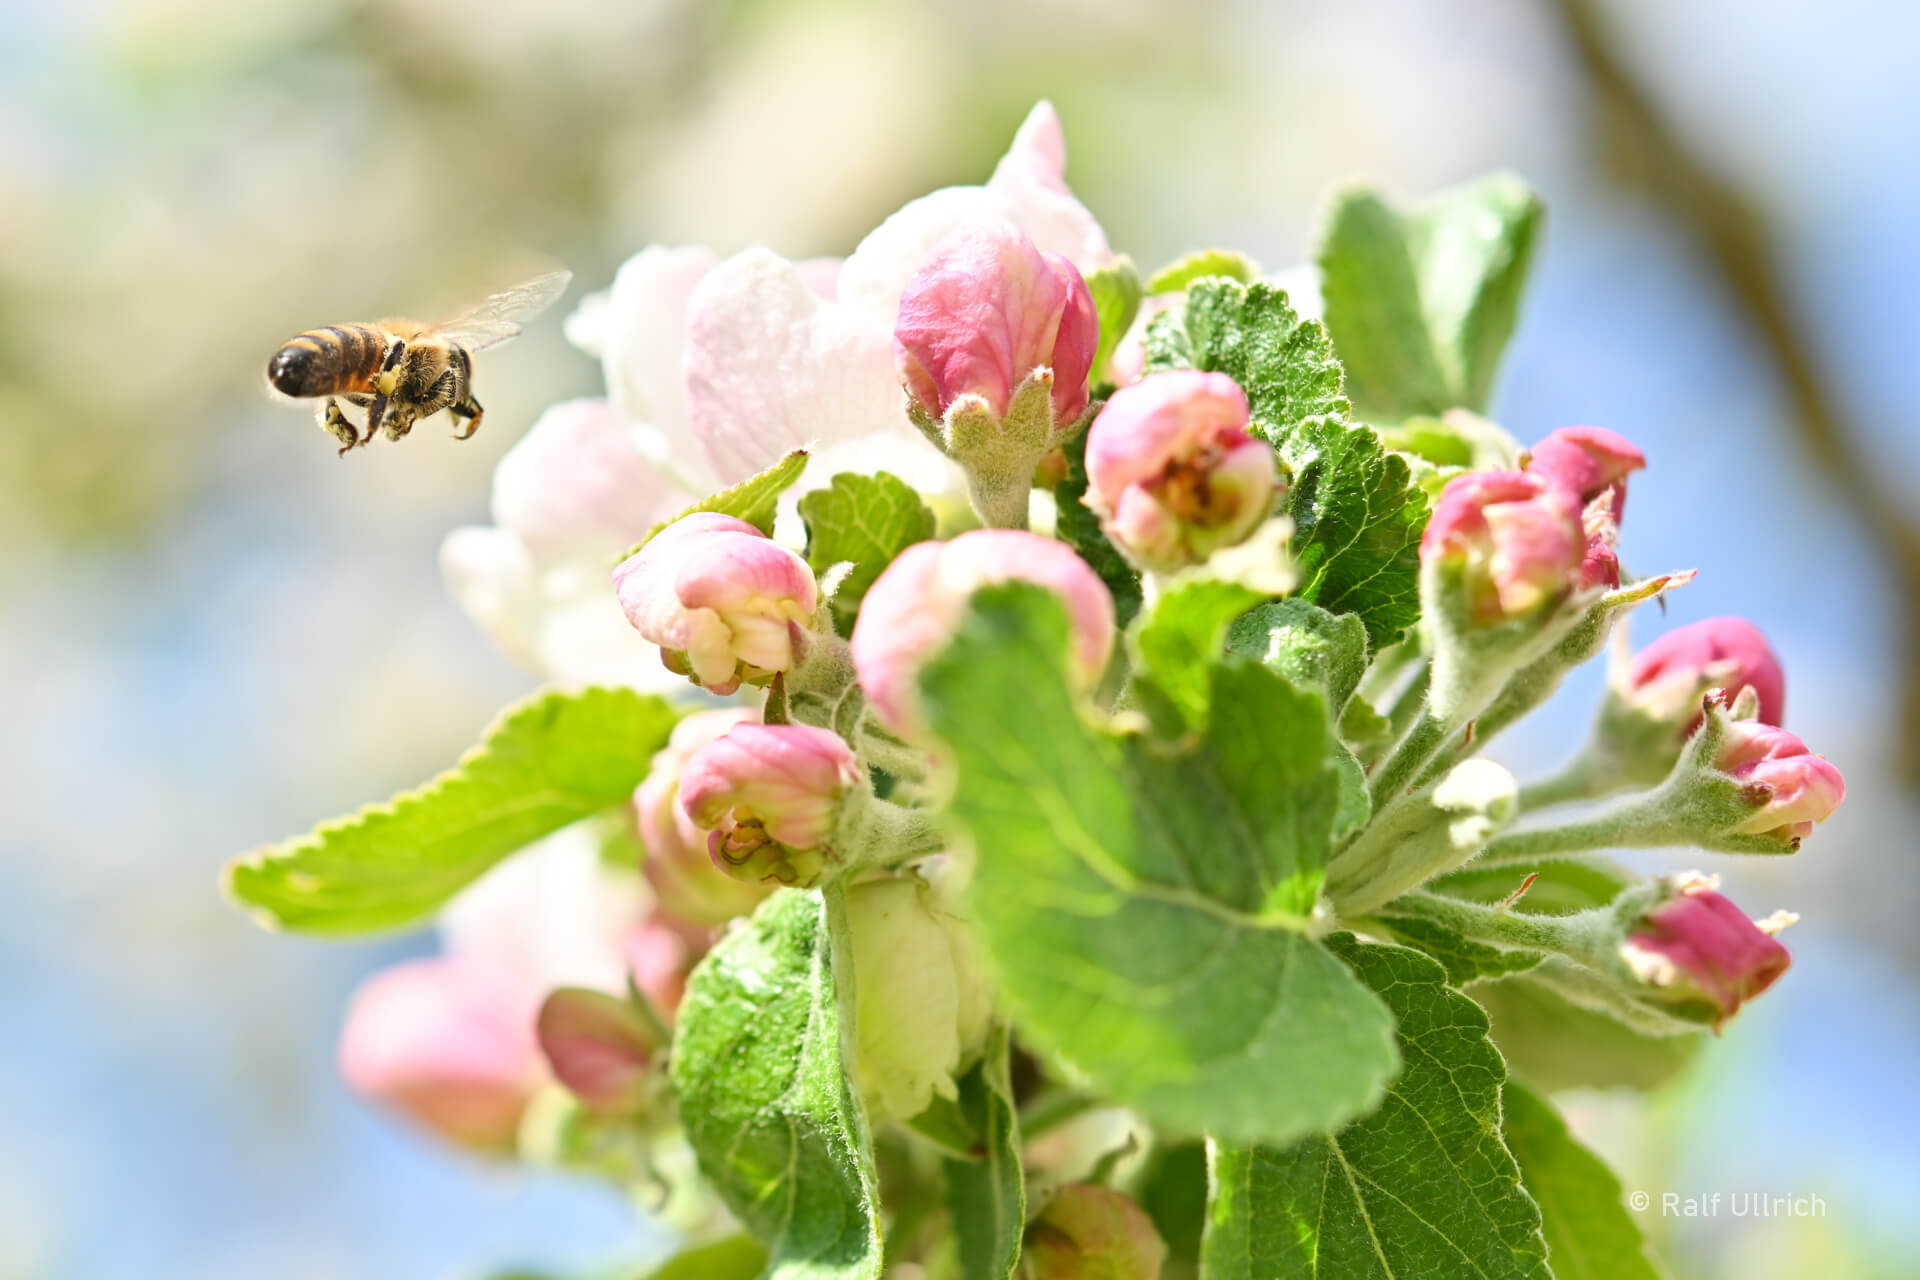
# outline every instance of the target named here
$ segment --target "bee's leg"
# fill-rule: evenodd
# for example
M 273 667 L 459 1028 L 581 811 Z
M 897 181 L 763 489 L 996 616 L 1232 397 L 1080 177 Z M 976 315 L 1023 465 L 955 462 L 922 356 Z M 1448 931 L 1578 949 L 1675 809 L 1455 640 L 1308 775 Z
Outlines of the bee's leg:
M 411 408 L 396 404 L 390 408 L 382 428 L 385 435 L 390 441 L 397 441 L 405 437 L 410 431 L 417 415 Z
M 358 442 L 363 445 L 370 443 L 379 428 L 386 413 L 392 393 L 396 386 L 396 379 L 392 376 L 407 348 L 404 341 L 397 339 L 390 346 L 382 363 L 380 374 L 375 379 L 376 392 L 373 396 L 368 412 L 365 434 Z M 398 435 L 389 438 L 398 439 Z
M 449 411 L 455 417 L 455 439 L 469 439 L 477 430 L 483 416 L 483 408 L 470 394 L 464 402 L 451 406 Z
M 318 413 L 319 424 L 343 444 L 338 453 L 341 457 L 359 443 L 358 428 L 343 414 L 336 399 L 328 397 Z

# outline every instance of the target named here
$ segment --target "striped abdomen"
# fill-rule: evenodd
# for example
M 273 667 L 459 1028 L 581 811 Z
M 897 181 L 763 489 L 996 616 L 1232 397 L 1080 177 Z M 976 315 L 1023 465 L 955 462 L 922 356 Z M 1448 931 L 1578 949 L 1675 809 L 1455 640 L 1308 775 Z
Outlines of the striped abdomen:
M 289 396 L 304 398 L 369 391 L 371 378 L 378 371 L 388 344 L 381 332 L 365 325 L 342 325 L 306 331 L 282 346 L 269 361 L 268 380 L 277 391 Z

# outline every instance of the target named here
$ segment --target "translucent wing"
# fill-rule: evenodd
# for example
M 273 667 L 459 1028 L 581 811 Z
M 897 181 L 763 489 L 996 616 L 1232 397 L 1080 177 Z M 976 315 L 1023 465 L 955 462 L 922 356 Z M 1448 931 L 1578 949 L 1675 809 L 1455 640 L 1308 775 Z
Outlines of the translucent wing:
M 513 287 L 494 294 L 469 310 L 442 324 L 434 326 L 433 333 L 473 350 L 494 346 L 517 335 L 525 322 L 546 309 L 562 295 L 571 278 L 571 272 L 563 269 L 542 274 Z

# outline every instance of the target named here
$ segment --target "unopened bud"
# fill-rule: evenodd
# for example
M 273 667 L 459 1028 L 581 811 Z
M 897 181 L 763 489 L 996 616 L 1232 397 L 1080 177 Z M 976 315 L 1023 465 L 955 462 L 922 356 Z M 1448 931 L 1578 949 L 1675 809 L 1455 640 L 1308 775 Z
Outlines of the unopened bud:
M 677 723 L 665 747 L 654 756 L 648 775 L 634 794 L 634 807 L 645 852 L 642 868 L 664 912 L 698 930 L 716 927 L 735 917 L 750 914 L 772 886 L 743 882 L 717 870 L 709 857 L 707 832 L 698 826 L 679 803 L 682 770 L 691 755 L 735 727 L 756 718 L 751 710 L 732 708 L 696 712 Z
M 763 683 L 774 673 L 791 669 L 795 660 L 794 630 L 812 625 L 818 602 L 818 585 L 805 561 L 743 520 L 717 513 L 699 512 L 680 517 L 614 570 L 614 584 L 623 612 L 644 638 L 662 647 L 665 664 L 715 693 L 731 693 L 743 682 Z
M 1423 567 L 1456 573 L 1471 617 L 1485 625 L 1545 610 L 1566 597 L 1578 585 L 1587 543 L 1580 505 L 1573 491 L 1526 471 L 1464 473 L 1448 483 L 1422 537 L 1421 556 Z
M 1716 878 L 1688 872 L 1659 882 L 1660 901 L 1627 925 L 1628 933 L 1619 953 L 1630 973 L 1650 989 L 1650 997 L 1684 1015 L 1718 1027 L 1785 973 L 1791 961 L 1788 951 L 1772 936 L 1782 925 L 1777 914 L 1766 922 L 1755 922 L 1719 892 Z
M 740 724 L 692 755 L 682 772 L 680 803 L 692 822 L 709 832 L 708 849 L 714 864 L 736 878 L 751 882 L 807 887 L 817 883 L 833 860 L 832 837 L 843 800 L 865 781 L 863 770 L 853 751 L 832 731 L 803 725 Z
M 1736 834 L 1758 835 L 1785 841 L 1798 841 L 1810 835 L 1815 824 L 1827 820 L 1845 798 L 1845 783 L 1838 769 L 1823 757 L 1811 753 L 1797 735 L 1757 720 L 1730 720 L 1714 754 L 1713 766 L 1743 786 L 1742 796 L 1751 797 L 1751 815 L 1730 829 Z
M 539 1010 L 535 1027 L 540 1048 L 556 1079 L 590 1108 L 605 1113 L 632 1113 L 645 1107 L 651 1094 L 647 1069 L 657 1047 L 645 1023 L 627 1000 L 591 989 L 567 987 L 550 993 Z
M 494 1152 L 511 1148 L 522 1113 L 543 1079 L 532 1023 L 537 996 L 520 979 L 498 967 L 468 959 L 443 956 L 405 962 L 371 975 L 353 994 L 337 1054 L 341 1076 L 355 1092 L 391 1106 L 452 1142 Z

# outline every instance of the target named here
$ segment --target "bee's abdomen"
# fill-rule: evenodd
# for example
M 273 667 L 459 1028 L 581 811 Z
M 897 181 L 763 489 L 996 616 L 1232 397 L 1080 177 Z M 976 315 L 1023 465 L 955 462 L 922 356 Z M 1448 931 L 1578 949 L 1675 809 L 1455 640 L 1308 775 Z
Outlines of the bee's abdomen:
M 281 393 L 296 397 L 313 397 L 363 391 L 379 367 L 387 344 L 381 333 L 364 325 L 343 325 L 306 331 L 282 346 L 271 359 L 268 369 L 269 382 Z

